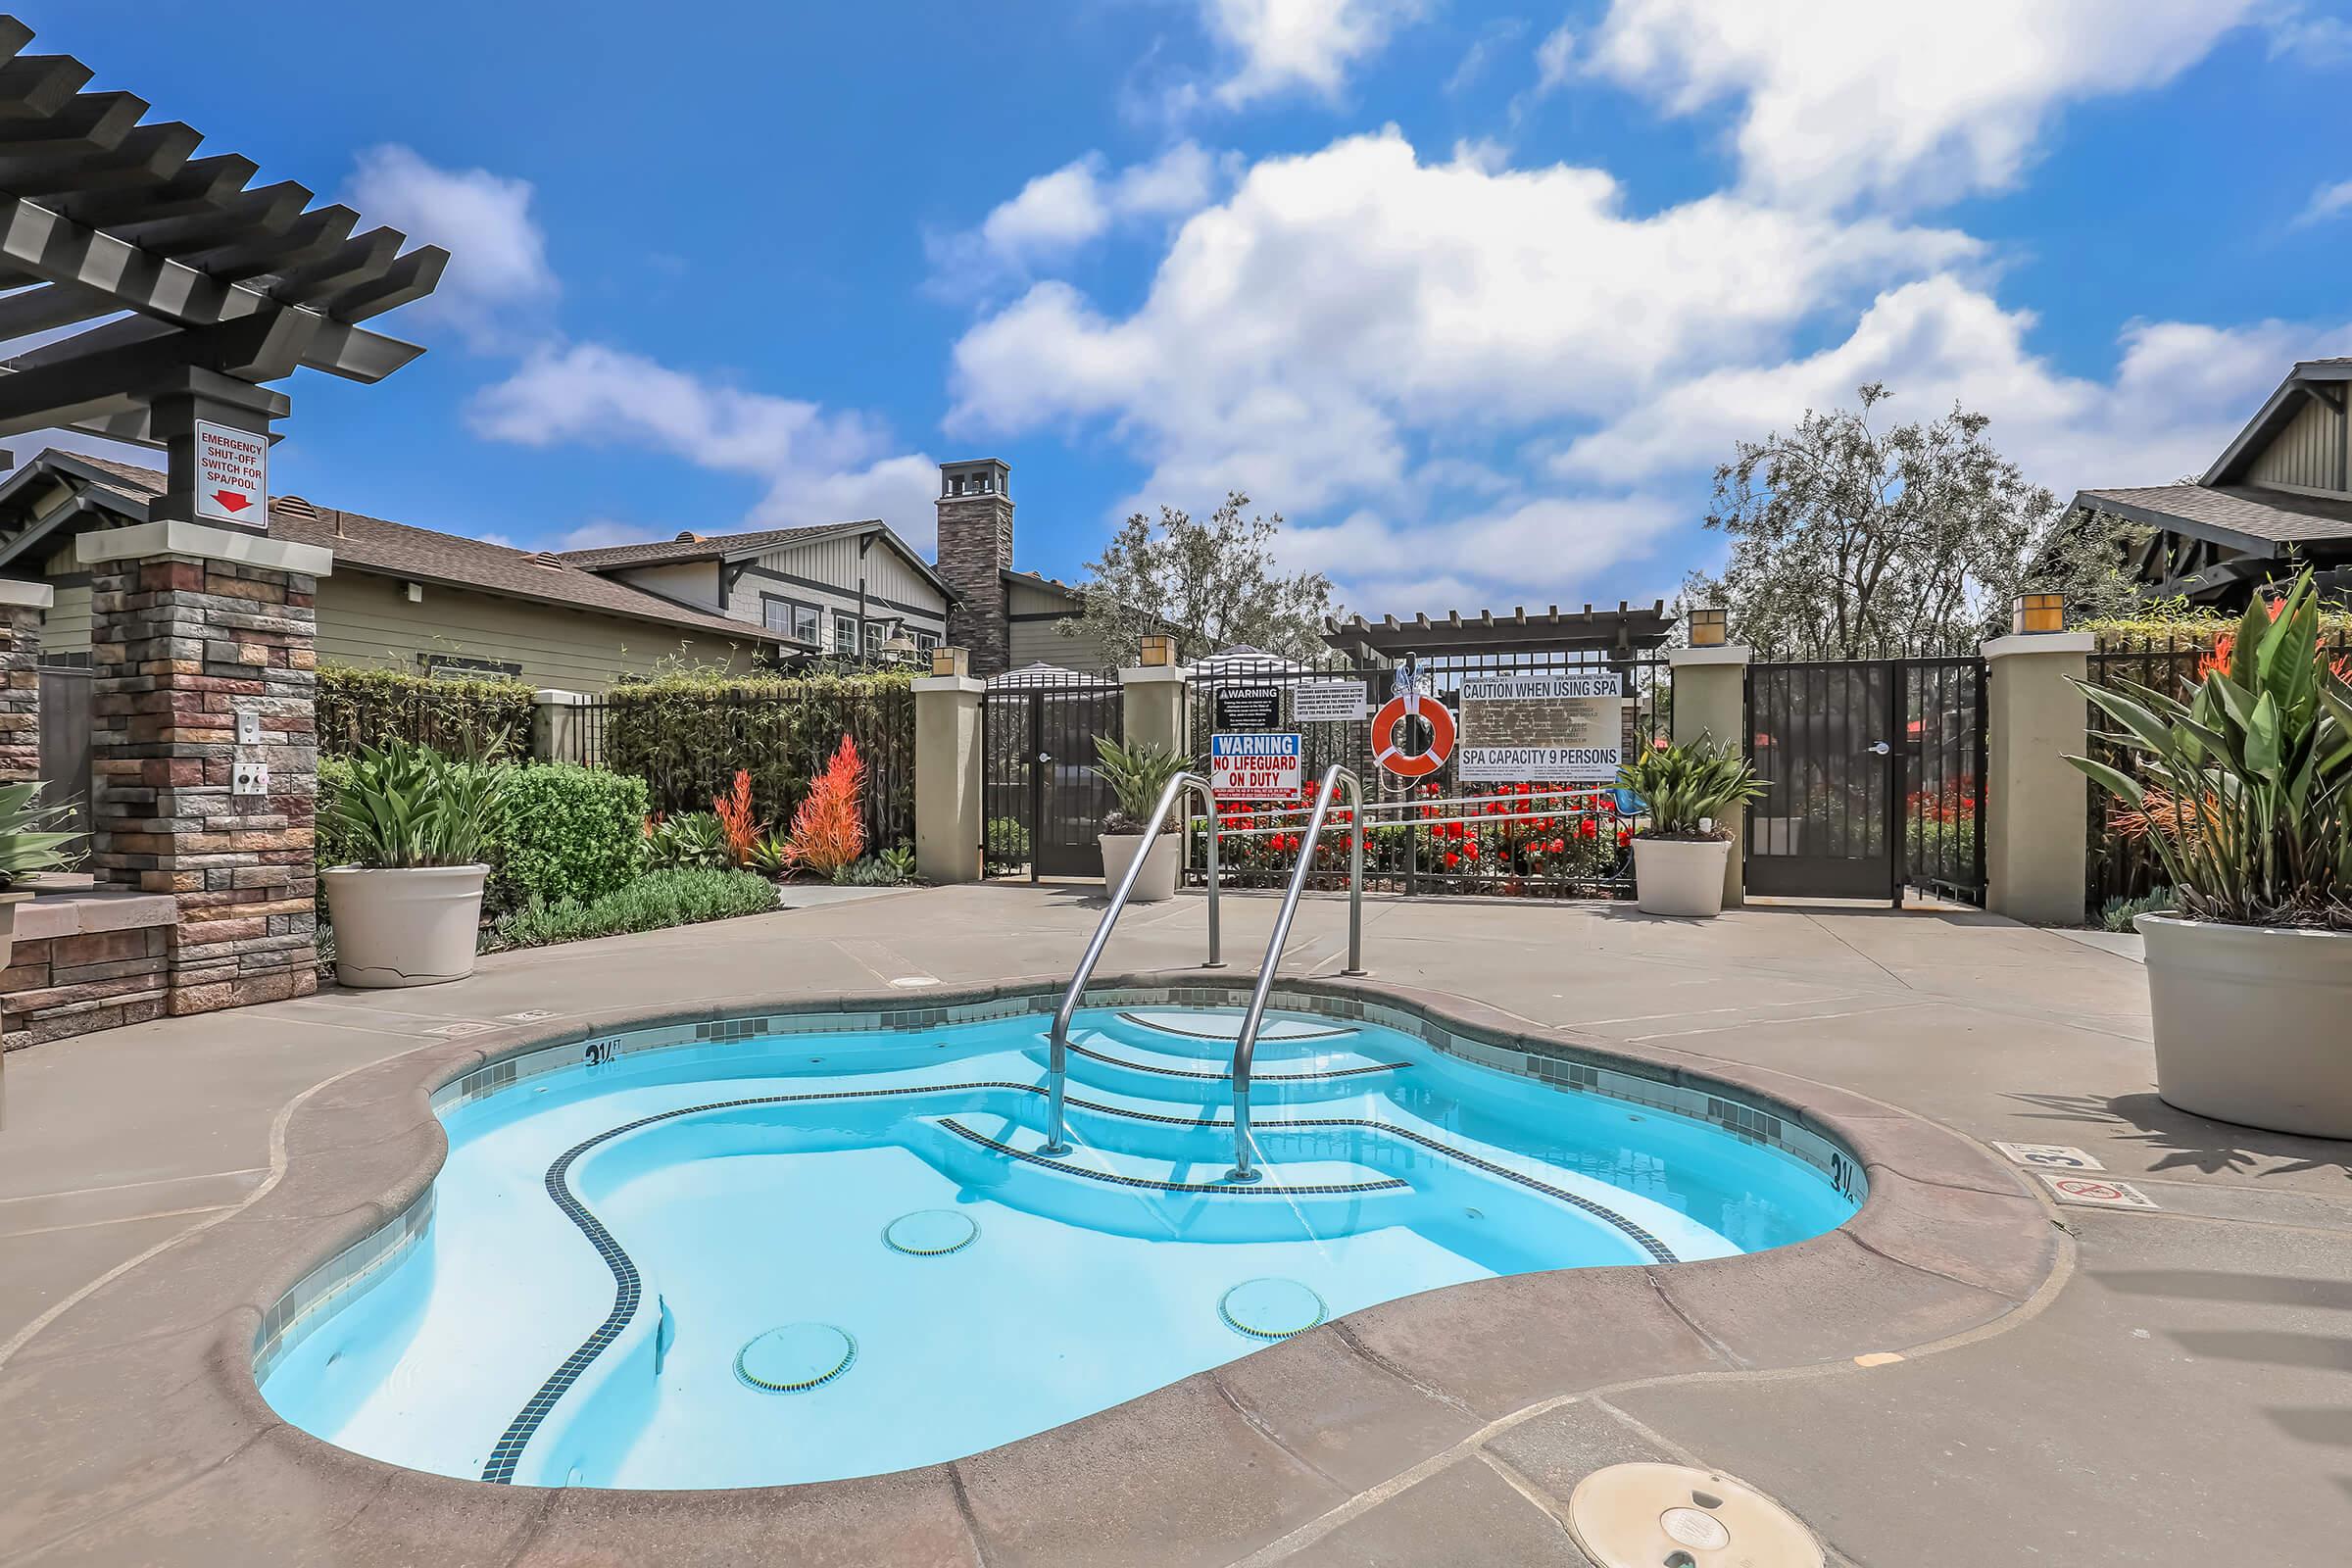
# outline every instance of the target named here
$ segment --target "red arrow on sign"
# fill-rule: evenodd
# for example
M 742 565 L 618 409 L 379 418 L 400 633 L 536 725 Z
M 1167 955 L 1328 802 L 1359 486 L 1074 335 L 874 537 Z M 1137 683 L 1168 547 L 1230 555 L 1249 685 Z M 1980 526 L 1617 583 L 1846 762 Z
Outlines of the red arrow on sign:
M 212 499 L 232 514 L 238 513 L 252 504 L 249 497 L 227 489 L 222 489 L 214 493 Z

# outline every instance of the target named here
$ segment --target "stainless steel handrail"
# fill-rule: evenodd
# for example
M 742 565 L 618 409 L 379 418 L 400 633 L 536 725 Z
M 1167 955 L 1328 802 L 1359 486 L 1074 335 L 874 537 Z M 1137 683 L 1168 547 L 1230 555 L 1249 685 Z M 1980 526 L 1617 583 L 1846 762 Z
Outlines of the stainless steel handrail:
M 1214 799 L 1208 780 L 1196 772 L 1180 772 L 1164 789 L 1144 831 L 1144 848 L 1132 858 L 1107 906 L 1055 1013 L 1050 1034 L 1048 1138 L 1039 1152 L 1056 1156 L 1069 1152 L 1065 1119 L 1066 1064 L 1069 1026 L 1085 986 L 1101 956 L 1173 804 L 1190 789 L 1199 791 L 1208 821 L 1207 861 L 1207 957 L 1202 967 L 1221 968 L 1218 896 L 1217 825 Z
M 1350 808 L 1349 917 L 1347 976 L 1363 975 L 1361 964 L 1361 897 L 1364 818 L 1361 782 L 1352 771 L 1336 763 L 1325 771 L 1304 834 L 1305 844 L 1281 904 L 1253 993 L 1236 1041 L 1231 1067 L 1235 1136 L 1235 1162 L 1225 1180 L 1245 1184 L 1260 1179 L 1250 1160 L 1250 1087 L 1254 1047 L 1287 936 L 1320 841 L 1320 833 L 1334 792 L 1343 781 L 1348 786 Z

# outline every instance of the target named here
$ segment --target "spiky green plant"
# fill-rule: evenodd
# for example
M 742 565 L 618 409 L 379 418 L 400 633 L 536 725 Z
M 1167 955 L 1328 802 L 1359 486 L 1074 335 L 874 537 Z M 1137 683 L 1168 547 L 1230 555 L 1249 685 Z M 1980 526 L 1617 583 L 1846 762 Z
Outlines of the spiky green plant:
M 1723 819 L 1737 806 L 1765 793 L 1744 757 L 1704 737 L 1696 741 L 1644 752 L 1619 769 L 1617 784 L 1641 797 L 1647 820 L 1636 837 L 1657 839 L 1726 839 L 1731 834 Z
M 45 785 L 36 780 L 0 785 L 0 891 L 26 875 L 64 868 L 79 858 L 63 853 L 63 846 L 83 836 L 77 832 L 53 830 L 50 825 L 72 810 L 71 803 L 40 804 L 37 798 Z
M 1096 769 L 1111 787 L 1118 808 L 1104 817 L 1102 830 L 1108 835 L 1141 834 L 1169 782 L 1188 767 L 1188 760 L 1179 753 L 1141 742 L 1129 746 L 1105 736 L 1097 736 L 1096 745 L 1101 761 Z M 1173 832 L 1176 824 L 1172 816 L 1161 824 L 1161 832 Z
M 362 747 L 333 802 L 334 830 L 356 865 L 368 868 L 407 868 L 475 864 L 483 859 L 485 839 L 509 788 L 511 769 L 453 759 L 430 747 L 396 739 L 378 747 Z
M 2188 703 L 2134 682 L 2111 688 L 2076 683 L 2120 731 L 2093 735 L 2134 754 L 2137 774 L 2082 756 L 2067 760 L 2133 810 L 2151 813 L 2166 827 L 2145 835 L 2165 866 L 2182 915 L 2222 923 L 2352 929 L 2352 688 L 2321 652 L 2317 592 L 2307 569 L 2274 610 L 2259 594 L 2252 600 L 2224 659 L 2217 655 Z

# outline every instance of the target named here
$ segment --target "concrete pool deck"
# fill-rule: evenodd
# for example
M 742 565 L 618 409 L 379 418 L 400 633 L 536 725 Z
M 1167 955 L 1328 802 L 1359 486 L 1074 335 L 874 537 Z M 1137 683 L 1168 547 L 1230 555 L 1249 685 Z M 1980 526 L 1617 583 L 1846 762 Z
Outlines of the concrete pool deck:
M 665 1561 L 730 1561 L 794 1541 L 848 1562 L 1583 1562 L 1558 1521 L 1576 1480 L 1614 1459 L 1672 1455 L 1730 1471 L 1780 1496 L 1850 1563 L 2325 1561 L 2338 1554 L 2352 1515 L 2352 1146 L 2259 1135 L 2174 1113 L 2152 1096 L 2142 971 L 2125 954 L 1974 913 L 1750 908 L 1704 927 L 1645 919 L 1621 906 L 1375 901 L 1366 907 L 1372 986 L 1459 997 L 1563 1038 L 1769 1085 L 1774 1073 L 1852 1091 L 1882 1107 L 1825 1095 L 1867 1120 L 1895 1105 L 1955 1130 L 1951 1157 L 1975 1161 L 1956 1193 L 2047 1239 L 2042 1267 L 1963 1283 L 1987 1260 L 1976 1248 L 1720 1316 L 1698 1273 L 1659 1293 L 1648 1270 L 1592 1271 L 1566 1296 L 1501 1280 L 1443 1325 L 1395 1302 L 1159 1394 L 975 1459 L 871 1483 L 693 1496 L 694 1539 L 649 1494 L 511 1491 L 388 1471 L 221 1406 L 233 1365 L 157 1388 L 152 1411 L 92 1407 L 102 1372 L 215 1326 L 173 1321 L 174 1264 L 233 1245 L 294 1192 L 305 1163 L 416 1157 L 411 1149 L 302 1148 L 311 1118 L 428 1054 L 463 1055 L 482 1023 L 506 1031 L 634 1005 L 890 992 L 922 997 L 971 985 L 1064 976 L 1098 912 L 1096 889 L 995 886 L 921 892 L 489 959 L 473 980 L 420 992 L 343 994 L 89 1036 L 10 1055 L 0 1152 L 0 1561 L 634 1561 L 657 1548 Z M 1982 1147 L 1990 1141 L 2077 1145 L 2160 1206 L 2112 1211 L 2014 1195 L 2040 1184 Z M 1200 958 L 1199 899 L 1131 914 L 1104 969 L 1176 971 Z M 1105 1422 L 1158 1399 L 1203 1468 L 1189 1476 L 1104 1441 Z M 1344 906 L 1303 907 L 1284 975 L 1337 970 Z M 169 1454 L 104 1447 L 67 1463 L 72 1437 L 95 1421 L 151 1425 Z M 1245 896 L 1227 904 L 1228 957 L 1252 967 L 1273 904 Z M 1890 1277 L 1921 1287 L 1936 1312 L 1907 1315 L 1875 1293 Z M 287 1162 L 295 1173 L 251 1209 L 237 1209 Z M 1237 1456 L 1252 1476 L 1243 1507 L 1227 1469 Z

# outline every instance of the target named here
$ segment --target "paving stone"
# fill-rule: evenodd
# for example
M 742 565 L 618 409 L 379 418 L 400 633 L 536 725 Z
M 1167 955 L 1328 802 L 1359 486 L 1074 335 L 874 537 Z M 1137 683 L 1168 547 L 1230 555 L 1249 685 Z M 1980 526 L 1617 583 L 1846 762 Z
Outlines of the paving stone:
M 1298 1568 L 1590 1568 L 1590 1562 L 1561 1524 L 1476 1457 L 1470 1456 L 1371 1508 L 1283 1561 Z
M 1485 1447 L 1552 1498 L 1564 1509 L 1577 1484 L 1593 1471 L 1615 1464 L 1642 1461 L 1679 1462 L 1676 1455 L 1655 1446 L 1611 1412 L 1586 1400 L 1577 1400 L 1527 1420 L 1489 1440 Z
M 1367 1489 L 1389 1479 L 1458 1441 L 1480 1425 L 1478 1416 L 1435 1397 L 1357 1354 L 1336 1329 L 1327 1326 L 1250 1354 L 1215 1370 L 1214 1377 L 1250 1418 L 1298 1456 L 1350 1491 Z

